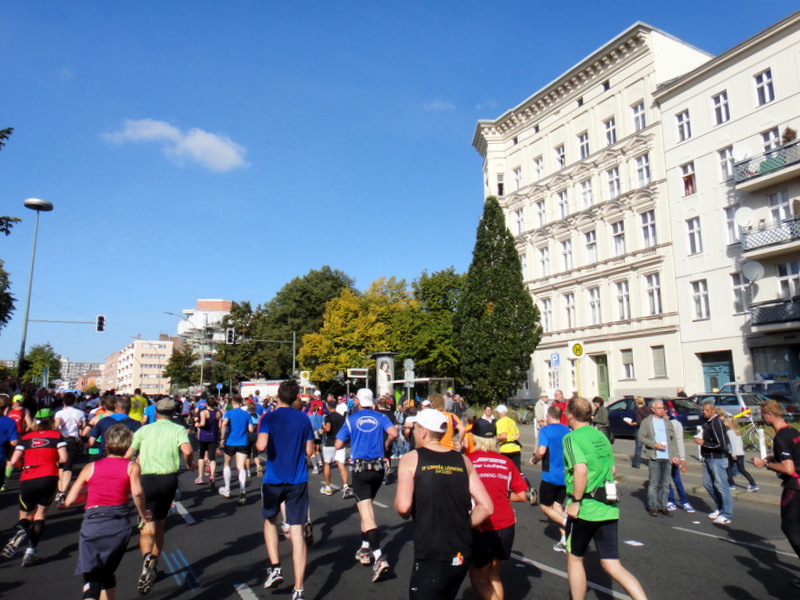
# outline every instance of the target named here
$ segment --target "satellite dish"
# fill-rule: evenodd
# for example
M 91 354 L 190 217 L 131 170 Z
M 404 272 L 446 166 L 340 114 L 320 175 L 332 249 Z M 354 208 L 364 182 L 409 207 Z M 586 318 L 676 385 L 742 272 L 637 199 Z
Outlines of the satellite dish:
M 735 162 L 739 162 L 745 160 L 751 156 L 750 149 L 745 145 L 735 144 L 732 151 L 734 160 Z
M 759 280 L 764 274 L 764 268 L 762 264 L 756 261 L 750 261 L 743 264 L 741 268 L 741 272 L 748 281 L 753 282 Z
M 734 220 L 736 224 L 740 227 L 744 228 L 748 227 L 752 225 L 755 219 L 755 212 L 751 207 L 743 206 L 736 210 L 734 216 Z

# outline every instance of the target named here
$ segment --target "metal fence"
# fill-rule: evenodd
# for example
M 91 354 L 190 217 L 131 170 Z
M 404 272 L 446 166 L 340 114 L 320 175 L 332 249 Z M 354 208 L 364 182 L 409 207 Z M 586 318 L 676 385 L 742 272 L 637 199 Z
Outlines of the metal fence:
M 736 183 L 742 182 L 767 174 L 777 171 L 788 165 L 795 163 L 800 162 L 800 140 L 782 146 L 778 149 L 767 152 L 758 156 L 741 161 L 734 164 L 734 179 Z
M 743 250 L 750 250 L 763 247 L 800 239 L 800 216 L 793 219 L 769 224 L 760 225 L 743 231 L 741 238 L 741 245 Z
M 800 320 L 800 297 L 795 297 L 789 300 L 780 300 L 768 301 L 750 305 L 749 309 L 751 316 L 751 323 L 755 325 L 774 323 L 780 323 L 790 321 Z

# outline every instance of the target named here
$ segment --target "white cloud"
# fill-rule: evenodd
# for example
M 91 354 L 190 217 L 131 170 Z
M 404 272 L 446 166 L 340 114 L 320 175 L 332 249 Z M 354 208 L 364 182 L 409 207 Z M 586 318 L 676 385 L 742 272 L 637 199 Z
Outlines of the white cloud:
M 74 80 L 74 75 L 69 68 L 63 67 L 57 71 L 57 75 L 60 81 L 66 83 Z
M 490 99 L 476 105 L 476 109 L 480 110 L 484 110 L 489 108 L 493 108 L 497 106 L 497 105 L 496 101 Z
M 451 110 L 455 110 L 456 106 L 450 102 L 444 100 L 438 99 L 433 100 L 428 102 L 423 103 L 422 107 L 425 111 L 434 112 Z
M 227 171 L 248 165 L 244 158 L 246 149 L 232 141 L 228 136 L 210 133 L 198 128 L 193 128 L 186 132 L 168 123 L 151 119 L 143 119 L 135 120 L 127 119 L 121 131 L 103 134 L 103 138 L 115 144 L 121 144 L 129 142 L 147 142 L 159 144 L 164 154 L 179 161 L 187 159 L 196 162 L 213 171 Z

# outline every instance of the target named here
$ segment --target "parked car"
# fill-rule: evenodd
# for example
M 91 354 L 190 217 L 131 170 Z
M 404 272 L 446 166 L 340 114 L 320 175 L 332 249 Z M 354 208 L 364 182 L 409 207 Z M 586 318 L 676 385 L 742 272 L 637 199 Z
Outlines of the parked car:
M 787 418 L 795 418 L 800 416 L 800 380 L 753 380 L 751 381 L 737 381 L 727 383 L 720 388 L 720 393 L 727 393 L 736 392 L 760 394 L 768 399 L 776 400 L 781 403 Z
M 695 394 L 689 398 L 702 407 L 703 403 L 709 400 L 714 401 L 716 407 L 721 407 L 730 415 L 736 415 L 747 409 L 751 409 L 751 415 L 755 421 L 762 421 L 760 404 L 769 399 L 758 394 L 734 392 L 735 393 L 709 393 Z
M 622 399 L 615 401 L 608 405 L 609 417 L 609 425 L 615 437 L 635 437 L 639 427 L 629 425 L 626 419 L 633 421 L 636 404 L 633 396 L 626 396 Z M 690 399 L 678 397 L 644 397 L 648 406 L 657 399 L 670 403 L 677 413 L 677 418 L 685 429 L 695 430 L 696 426 L 702 423 L 701 407 Z

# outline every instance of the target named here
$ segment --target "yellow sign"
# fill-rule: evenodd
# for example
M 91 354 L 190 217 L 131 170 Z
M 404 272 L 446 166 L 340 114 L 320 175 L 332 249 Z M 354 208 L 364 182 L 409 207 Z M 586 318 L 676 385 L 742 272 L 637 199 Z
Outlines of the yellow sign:
M 576 357 L 581 357 L 583 354 L 583 347 L 581 343 L 579 342 L 574 342 L 571 346 L 570 350 L 572 354 Z

